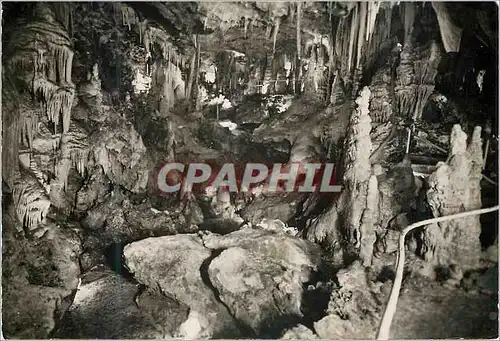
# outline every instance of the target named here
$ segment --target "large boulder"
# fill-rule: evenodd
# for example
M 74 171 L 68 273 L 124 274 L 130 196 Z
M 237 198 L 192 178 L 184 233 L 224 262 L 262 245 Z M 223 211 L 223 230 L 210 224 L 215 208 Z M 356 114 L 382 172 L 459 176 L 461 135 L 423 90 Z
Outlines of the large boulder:
M 225 307 L 206 283 L 207 279 L 204 274 L 207 260 L 210 260 L 212 252 L 203 246 L 201 239 L 197 235 L 188 234 L 145 239 L 128 245 L 124 248 L 125 266 L 133 273 L 135 278 L 140 282 L 151 288 L 160 288 L 162 292 L 171 296 L 189 307 L 190 311 L 189 317 L 186 323 L 191 328 L 183 327 L 179 336 L 190 338 L 225 337 L 237 337 L 239 333 L 234 326 L 235 322 Z
M 261 337 L 279 337 L 279 331 L 286 327 L 292 326 L 299 322 L 302 316 L 301 307 L 303 292 L 303 284 L 309 281 L 312 273 L 318 267 L 320 260 L 320 249 L 315 244 L 292 237 L 283 232 L 275 232 L 250 229 L 244 229 L 224 236 L 220 236 L 211 234 L 204 236 L 204 245 L 210 248 L 223 250 L 209 265 L 208 272 L 211 282 L 234 316 L 252 329 L 255 334 Z
M 303 292 L 303 285 L 311 280 L 311 274 L 318 268 L 320 261 L 320 249 L 315 244 L 289 236 L 284 232 L 276 232 L 248 228 L 222 236 L 207 232 L 200 237 L 195 235 L 180 235 L 146 239 L 127 245 L 124 250 L 125 264 L 138 281 L 151 288 L 160 288 L 162 292 L 190 307 L 189 317 L 180 328 L 178 336 L 193 338 L 210 337 L 235 337 L 243 335 L 251 337 L 279 337 L 281 329 L 293 326 L 300 322 L 302 316 L 301 307 Z

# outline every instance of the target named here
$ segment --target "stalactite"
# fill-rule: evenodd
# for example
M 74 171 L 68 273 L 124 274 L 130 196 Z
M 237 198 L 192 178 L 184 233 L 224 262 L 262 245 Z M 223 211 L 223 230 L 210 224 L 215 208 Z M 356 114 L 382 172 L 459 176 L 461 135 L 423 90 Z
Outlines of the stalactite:
M 452 52 L 459 52 L 460 48 L 461 41 L 462 35 L 462 29 L 456 26 L 452 21 L 448 12 L 447 5 L 446 3 L 438 3 L 432 2 L 432 6 L 437 16 L 438 21 L 443 44 L 447 53 Z
M 386 15 L 386 27 L 387 29 L 386 38 L 389 38 L 391 34 L 392 26 L 392 12 L 393 8 L 391 5 L 390 9 L 388 8 L 385 9 Z
M 34 93 L 41 94 L 44 100 L 48 119 L 57 126 L 59 123 L 61 113 L 63 117 L 63 132 L 66 132 L 69 128 L 71 111 L 74 95 L 74 88 L 60 88 L 51 82 L 41 79 L 36 79 L 34 82 Z
M 280 19 L 278 16 L 275 20 L 275 23 L 273 35 L 273 56 L 275 53 L 276 45 L 276 41 L 279 29 L 280 23 Z
M 72 150 L 70 156 L 71 154 L 71 160 L 73 164 L 78 172 L 82 177 L 84 176 L 88 166 L 89 151 L 87 150 Z
M 189 71 L 189 77 L 186 90 L 186 97 L 189 104 L 191 100 L 193 82 L 194 80 L 195 67 L 196 57 L 196 51 L 194 51 L 192 56 Z
M 301 6 L 302 6 L 301 2 L 297 2 L 297 16 L 296 33 L 297 55 L 297 59 L 300 60 L 301 58 L 301 21 L 302 13 Z
M 141 44 L 143 43 L 144 35 L 146 31 L 148 26 L 148 22 L 147 19 L 143 19 L 138 25 L 139 35 L 139 43 Z
M 368 15 L 368 2 L 361 2 L 359 5 L 359 14 L 358 27 L 357 50 L 357 54 L 355 68 L 359 68 L 362 55 L 363 48 L 365 41 L 365 36 L 366 26 Z
M 367 7 L 366 12 L 367 10 L 366 19 L 366 26 L 364 39 L 366 42 L 369 41 L 370 33 L 370 26 L 372 15 L 372 13 L 374 9 L 373 3 L 367 3 Z
M 356 6 L 354 10 L 355 11 L 352 11 L 351 21 L 351 25 L 349 41 L 348 59 L 347 70 L 351 72 L 351 68 L 353 59 L 354 46 L 356 34 L 356 29 L 359 27 L 358 22 L 358 6 Z
M 196 72 L 195 76 L 196 102 L 196 110 L 200 110 L 201 108 L 200 84 L 200 76 L 201 54 L 201 42 L 198 35 L 196 35 Z
M 296 8 L 292 1 L 288 6 L 288 11 L 290 24 L 293 24 L 295 17 Z
M 65 61 L 65 79 L 66 83 L 71 84 L 72 84 L 71 77 L 72 79 L 72 63 L 74 54 L 73 51 L 69 50 L 68 53 L 67 58 Z
M 301 24 L 302 10 L 301 6 L 302 6 L 301 2 L 297 2 L 296 7 L 296 56 L 293 69 L 294 71 L 294 93 L 299 94 L 301 91 L 301 80 L 300 82 L 302 70 L 301 65 Z
M 403 42 L 407 43 L 411 33 L 416 15 L 416 4 L 412 2 L 405 2 L 402 8 L 404 12 L 404 23 L 405 41 Z
M 120 8 L 122 16 L 122 23 L 124 26 L 128 26 L 128 29 L 130 32 L 132 25 L 137 25 L 135 24 L 139 23 L 138 17 L 134 10 L 128 6 L 122 3 L 117 3 Z
M 54 138 L 51 140 L 52 144 L 52 149 L 54 153 L 58 148 L 59 150 L 60 144 L 60 139 L 58 138 Z
M 368 2 L 368 20 L 365 41 L 369 41 L 373 35 L 377 17 L 380 9 L 380 2 Z
M 341 18 L 339 21 L 336 33 L 335 34 L 335 43 L 334 52 L 337 57 L 343 56 L 342 55 L 342 39 L 344 31 L 345 19 Z
M 67 138 L 68 138 L 67 134 L 62 134 L 60 146 L 60 154 L 58 158 L 57 162 L 55 166 L 55 178 L 51 185 L 58 189 L 54 191 L 51 190 L 52 193 L 58 192 L 59 189 L 64 191 L 67 187 L 67 183 L 70 169 L 72 164 L 71 157 L 71 151 L 68 145 Z
M 93 155 L 94 164 L 99 165 L 102 167 L 103 171 L 104 174 L 108 176 L 111 174 L 112 167 L 111 162 L 109 159 L 108 151 L 105 146 L 101 146 L 93 151 Z
M 56 18 L 64 27 L 69 33 L 71 26 L 72 8 L 73 4 L 68 2 L 57 2 L 55 3 L 51 3 L 51 5 L 54 10 L 56 17 Z
M 65 187 L 67 180 L 67 175 L 70 165 L 69 156 L 65 134 L 69 129 L 71 111 L 75 88 L 71 78 L 73 54 L 71 43 L 67 30 L 70 25 L 70 11 L 66 4 L 56 4 L 51 7 L 41 3 L 34 8 L 38 15 L 36 20 L 24 24 L 20 31 L 9 41 L 9 48 L 15 50 L 12 58 L 8 61 L 9 65 L 21 64 L 21 67 L 28 65 L 33 72 L 29 80 L 25 84 L 26 89 L 32 92 L 35 98 L 40 100 L 44 107 L 48 120 L 54 124 L 56 135 L 61 115 L 63 132 L 60 139 L 54 137 L 51 141 L 54 152 L 60 148 L 55 167 L 52 171 L 55 175 L 53 182 L 58 189 L 61 182 Z M 47 197 L 48 206 L 45 206 L 44 200 L 39 200 L 40 205 L 29 194 L 27 198 L 21 189 L 16 194 L 18 195 L 20 219 L 24 220 L 30 227 L 38 224 L 44 216 L 43 210 L 51 204 Z M 27 138 L 27 143 L 31 146 L 36 128 L 36 121 L 25 118 L 23 125 L 20 129 L 22 134 Z M 29 211 L 38 211 L 43 211 L 38 217 L 32 215 Z M 53 195 L 51 182 L 50 192 L 51 200 Z M 31 175 L 36 182 L 38 187 L 42 185 Z M 59 14 L 54 14 L 53 8 Z

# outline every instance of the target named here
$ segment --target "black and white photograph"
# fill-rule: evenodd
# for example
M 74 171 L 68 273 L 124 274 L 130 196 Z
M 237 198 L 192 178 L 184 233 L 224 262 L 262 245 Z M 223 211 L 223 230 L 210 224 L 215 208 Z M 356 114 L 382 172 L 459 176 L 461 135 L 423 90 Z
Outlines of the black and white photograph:
M 2 166 L 1 339 L 198 339 L 373 340 L 406 339 L 499 339 L 498 229 L 499 203 L 499 3 L 494 1 L 447 2 L 427 1 L 199 1 L 72 1 L 2 1 L 1 160 Z

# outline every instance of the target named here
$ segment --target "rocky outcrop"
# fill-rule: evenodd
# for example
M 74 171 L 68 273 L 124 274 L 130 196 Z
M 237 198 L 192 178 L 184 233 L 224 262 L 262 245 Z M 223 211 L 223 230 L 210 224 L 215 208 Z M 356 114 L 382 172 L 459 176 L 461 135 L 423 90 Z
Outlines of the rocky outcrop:
M 328 315 L 320 320 L 314 323 L 314 329 L 321 339 L 344 339 L 375 338 L 376 327 L 381 315 L 381 308 L 378 301 L 371 295 L 370 291 L 377 292 L 372 286 L 373 283 L 367 279 L 367 274 L 361 263 L 355 262 L 350 267 L 340 271 L 337 276 L 340 288 L 332 292 L 328 308 Z M 360 315 L 359 311 L 363 311 L 363 315 Z
M 15 231 L 15 226 L 21 224 L 13 216 L 4 214 L 3 235 L 2 301 L 3 307 L 3 334 L 9 338 L 47 338 L 71 303 L 75 291 L 77 287 L 80 270 L 78 259 L 81 249 L 81 236 L 78 227 L 49 220 L 39 226 L 38 234 L 25 237 Z
M 302 196 L 295 193 L 291 193 L 286 196 L 275 196 L 265 197 L 263 196 L 255 198 L 254 200 L 244 207 L 240 214 L 243 219 L 253 224 L 259 224 L 264 218 L 273 219 L 278 219 L 284 222 L 287 222 L 294 217 L 297 210 L 297 206 Z
M 180 326 L 188 317 L 188 308 L 173 299 L 166 296 L 157 291 L 141 291 L 137 284 L 132 283 L 118 274 L 104 268 L 100 267 L 85 274 L 77 291 L 72 305 L 60 323 L 61 327 L 52 334 L 56 337 L 61 338 L 122 339 L 135 338 L 154 339 L 173 337 Z
M 305 326 L 300 324 L 296 326 L 285 331 L 282 335 L 280 339 L 288 340 L 305 339 L 318 339 L 318 336 L 316 335 L 309 329 Z

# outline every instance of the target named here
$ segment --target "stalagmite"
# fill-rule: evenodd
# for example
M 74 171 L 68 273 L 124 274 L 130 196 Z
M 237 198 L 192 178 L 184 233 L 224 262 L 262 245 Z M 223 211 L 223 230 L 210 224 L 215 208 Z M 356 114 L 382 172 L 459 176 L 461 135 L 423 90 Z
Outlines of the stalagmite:
M 449 158 L 447 162 L 438 164 L 438 168 L 429 178 L 429 189 L 427 193 L 428 202 L 435 217 L 451 215 L 464 211 L 478 210 L 481 206 L 482 151 L 481 128 L 476 126 L 469 142 L 467 135 L 458 124 L 453 126 L 450 138 Z M 455 263 L 465 270 L 476 268 L 480 261 L 481 249 L 480 237 L 481 233 L 481 225 L 478 216 L 451 222 L 430 225 L 422 235 L 422 253 L 428 262 L 437 266 L 448 266 Z
M 371 266 L 375 241 L 376 241 L 376 237 L 375 226 L 377 221 L 378 211 L 379 196 L 377 176 L 373 175 L 369 178 L 366 200 L 366 208 L 363 212 L 362 221 L 360 228 L 360 258 L 362 261 L 364 266 Z
M 396 262 L 396 273 L 393 285 L 390 294 L 379 328 L 377 336 L 377 340 L 389 340 L 391 325 L 395 314 L 399 297 L 405 269 L 405 240 L 407 235 L 416 228 L 432 224 L 443 223 L 451 224 L 453 220 L 463 219 L 465 218 L 469 219 L 475 216 L 500 210 L 498 205 L 496 206 L 473 210 L 455 214 L 438 217 L 417 222 L 410 225 L 401 232 L 398 242 L 398 252 Z
M 368 264 L 371 259 L 371 251 L 374 240 L 374 216 L 377 205 L 377 182 L 373 176 L 371 164 L 369 159 L 372 148 L 370 133 L 372 127 L 369 112 L 371 93 L 368 87 L 364 87 L 356 100 L 356 109 L 351 114 L 347 137 L 344 146 L 345 150 L 344 159 L 343 190 L 335 204 L 324 214 L 312 219 L 308 223 L 307 240 L 332 243 L 339 238 L 344 238 L 343 257 L 361 257 L 364 263 Z

